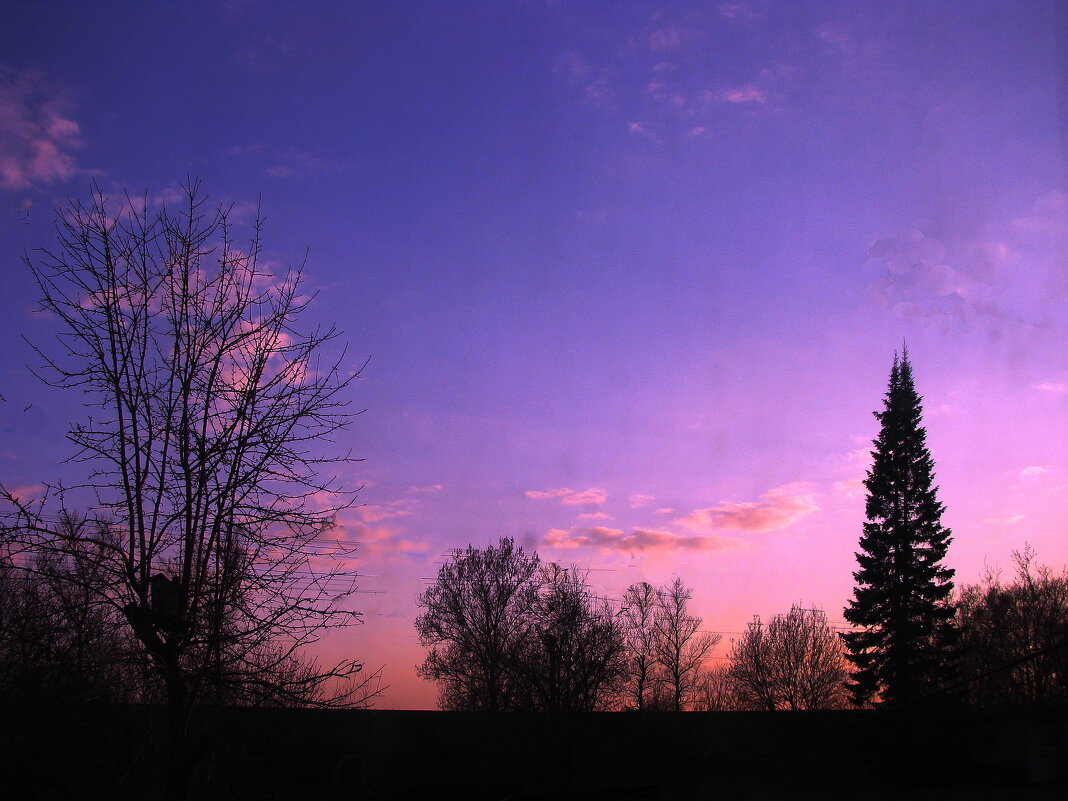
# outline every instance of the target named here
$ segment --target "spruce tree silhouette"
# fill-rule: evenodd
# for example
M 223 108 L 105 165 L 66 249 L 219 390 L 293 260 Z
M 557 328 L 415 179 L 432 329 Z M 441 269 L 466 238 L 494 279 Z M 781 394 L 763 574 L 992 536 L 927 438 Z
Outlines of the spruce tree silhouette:
M 884 703 L 906 704 L 948 681 L 953 671 L 954 609 L 951 601 L 953 570 L 941 564 L 951 540 L 951 531 L 940 523 L 944 507 L 938 500 L 933 471 L 933 460 L 926 444 L 926 432 L 922 425 L 922 404 L 915 385 L 906 347 L 900 359 L 895 355 L 883 411 L 874 414 L 882 423 L 865 483 L 868 493 L 858 563 L 855 593 L 845 612 L 845 619 L 859 629 L 843 635 L 853 669 L 849 685 L 855 705 L 863 705 L 878 697 Z

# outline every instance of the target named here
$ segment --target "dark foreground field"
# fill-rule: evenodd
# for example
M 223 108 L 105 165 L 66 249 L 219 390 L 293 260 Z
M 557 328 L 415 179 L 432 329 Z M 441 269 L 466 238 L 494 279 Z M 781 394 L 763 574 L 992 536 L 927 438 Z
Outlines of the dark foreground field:
M 383 711 L 201 709 L 194 720 L 191 797 L 199 799 L 494 799 L 517 798 L 619 799 L 718 798 L 745 799 L 929 799 L 1062 798 L 1067 778 L 1068 715 L 1048 713 L 997 716 L 951 715 L 906 719 L 860 712 L 778 713 L 605 713 L 569 716 Z M 0 793 L 15 798 L 66 799 L 148 799 L 161 797 L 162 710 L 148 707 L 80 707 L 76 709 L 6 710 L 0 745 Z

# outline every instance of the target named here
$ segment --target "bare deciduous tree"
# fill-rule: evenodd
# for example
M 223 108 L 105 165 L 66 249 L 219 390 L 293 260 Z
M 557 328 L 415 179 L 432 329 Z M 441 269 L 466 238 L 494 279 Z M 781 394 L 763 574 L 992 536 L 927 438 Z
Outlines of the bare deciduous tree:
M 76 562 L 51 552 L 37 552 L 16 563 L 8 554 L 0 559 L 0 692 L 7 701 L 34 704 L 45 702 L 77 703 L 88 701 L 120 702 L 140 699 L 138 689 L 131 685 L 130 637 L 125 637 L 123 616 L 85 587 L 100 582 L 95 575 L 78 575 L 75 571 L 93 571 L 97 564 L 90 557 Z
M 424 611 L 415 621 L 421 644 L 431 649 L 418 671 L 420 675 L 439 684 L 440 705 L 444 709 L 483 709 L 493 711 L 513 708 L 517 705 L 515 667 L 524 648 L 528 622 L 527 617 L 535 598 L 535 576 L 540 562 L 536 554 L 528 555 L 510 538 L 503 538 L 498 545 L 480 549 L 468 546 L 440 568 L 435 583 L 420 595 L 417 603 Z
M 701 667 L 707 655 L 721 639 L 721 635 L 699 632 L 703 618 L 689 615 L 688 605 L 693 593 L 677 578 L 674 582 L 659 591 L 658 607 L 654 623 L 657 661 L 663 669 L 671 709 L 680 712 L 696 685 Z
M 1068 603 L 1068 571 L 1056 574 L 1046 566 L 1036 565 L 1034 551 L 1026 545 L 1023 550 L 1013 553 L 1017 574 L 1011 583 L 1003 583 L 996 572 L 989 572 L 981 583 L 962 587 L 959 594 L 957 623 L 960 631 L 961 665 L 963 677 L 970 680 L 965 691 L 971 703 L 981 707 L 1028 705 L 1040 706 L 1068 702 Z
M 351 568 L 317 557 L 315 546 L 353 496 L 338 485 L 332 471 L 349 457 L 322 452 L 351 420 L 343 393 L 353 376 L 342 373 L 340 360 L 323 361 L 323 350 L 336 336 L 334 329 L 303 331 L 295 326 L 311 300 L 302 294 L 299 269 L 277 279 L 260 268 L 260 224 L 243 250 L 236 245 L 225 207 L 210 209 L 196 182 L 189 184 L 181 208 L 173 211 L 127 200 L 116 207 L 96 188 L 88 205 L 76 201 L 57 217 L 58 247 L 26 258 L 41 293 L 41 307 L 59 323 L 58 349 L 34 348 L 44 361 L 39 374 L 49 385 L 81 392 L 96 412 L 67 431 L 77 460 L 91 468 L 86 482 L 72 491 L 52 486 L 50 494 L 63 507 L 72 500 L 91 509 L 82 523 L 69 531 L 44 515 L 44 504 L 27 505 L 7 492 L 6 536 L 81 564 L 88 559 L 102 580 L 84 585 L 122 613 L 130 630 L 151 658 L 165 686 L 174 743 L 182 742 L 189 710 L 224 655 L 232 665 L 245 660 L 252 675 L 266 679 L 253 656 L 271 650 L 273 662 L 296 655 L 325 628 L 356 622 L 358 615 L 340 603 L 351 589 Z M 318 690 L 331 680 L 352 681 L 362 666 L 355 660 L 314 671 Z M 368 687 L 358 680 L 325 697 L 331 704 L 364 700 Z
M 734 682 L 730 675 L 728 667 L 720 664 L 701 671 L 694 692 L 694 709 L 698 711 L 727 711 L 737 709 L 739 705 L 736 696 Z
M 624 648 L 623 633 L 615 614 L 606 601 L 598 602 L 588 590 L 585 577 L 575 568 L 563 568 L 554 563 L 542 565 L 536 577 L 537 588 L 527 619 L 527 635 L 522 660 L 515 666 L 531 706 L 538 710 L 554 712 L 590 711 L 605 708 L 615 697 L 624 672 Z
M 621 617 L 627 651 L 627 678 L 623 694 L 624 707 L 640 710 L 645 709 L 654 690 L 657 666 L 655 621 L 659 600 L 657 590 L 647 582 L 637 582 L 626 589 L 622 600 Z
M 786 615 L 776 615 L 766 628 L 757 616 L 731 650 L 729 673 L 741 704 L 749 708 L 772 710 L 802 710 L 840 707 L 845 703 L 844 686 L 847 674 L 841 641 L 829 627 L 824 611 L 795 607 Z

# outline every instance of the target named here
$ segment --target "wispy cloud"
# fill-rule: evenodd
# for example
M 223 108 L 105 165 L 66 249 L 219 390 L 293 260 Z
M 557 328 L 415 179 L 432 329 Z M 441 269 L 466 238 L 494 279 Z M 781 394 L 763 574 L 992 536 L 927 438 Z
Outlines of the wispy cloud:
M 1060 382 L 1040 382 L 1032 386 L 1032 388 L 1044 393 L 1058 395 L 1068 393 L 1068 383 Z
M 1017 513 L 1018 514 L 1012 514 L 1005 517 L 989 517 L 984 519 L 984 523 L 999 525 L 1013 525 L 1025 519 L 1026 515 Z
M 604 512 L 593 512 L 591 513 L 582 513 L 578 515 L 578 519 L 592 519 L 609 520 L 613 519 L 613 516 Z
M 627 126 L 628 132 L 633 135 L 648 139 L 653 142 L 660 142 L 659 138 L 654 131 L 652 123 L 645 121 L 630 121 Z
M 762 18 L 762 13 L 755 7 L 753 3 L 737 1 L 735 2 L 725 2 L 718 5 L 716 10 L 719 16 L 724 19 L 736 22 L 752 23 L 757 21 Z
M 815 491 L 812 485 L 804 482 L 795 482 L 764 492 L 756 502 L 724 502 L 719 505 L 696 510 L 688 515 L 675 519 L 674 523 L 699 532 L 711 532 L 724 529 L 729 529 L 760 533 L 783 529 L 819 509 L 814 499 Z
M 282 180 L 300 178 L 315 174 L 328 173 L 352 173 L 358 168 L 353 162 L 334 159 L 322 156 L 297 148 L 273 149 L 257 143 L 246 145 L 238 145 L 227 149 L 229 154 L 260 162 L 264 173 L 270 177 Z
M 433 546 L 430 542 L 411 537 L 404 528 L 393 523 L 370 524 L 352 520 L 341 522 L 328 534 L 327 539 L 337 538 L 347 545 L 355 545 L 357 549 L 355 555 L 357 563 L 380 562 L 387 560 L 397 560 L 406 561 L 414 557 L 424 556 L 432 551 Z
M 414 500 L 402 499 L 376 504 L 368 504 L 355 507 L 354 511 L 363 523 L 375 523 L 386 519 L 410 516 L 416 513 L 418 502 Z
M 1054 190 L 1039 197 L 1030 213 L 1025 214 L 1011 221 L 1013 228 L 1027 235 L 1037 235 L 1041 236 L 1065 234 L 1068 220 L 1068 194 L 1059 190 Z
M 593 487 L 580 492 L 569 488 L 557 488 L 545 490 L 529 490 L 525 492 L 525 497 L 537 500 L 554 499 L 559 498 L 561 503 L 567 505 L 600 505 L 607 501 L 608 495 L 605 489 L 597 487 Z
M 737 540 L 721 536 L 689 535 L 665 531 L 638 528 L 626 535 L 622 529 L 602 527 L 588 527 L 590 528 L 550 529 L 543 541 L 546 546 L 564 549 L 596 548 L 604 552 L 620 551 L 625 552 L 669 551 L 684 550 L 703 552 L 728 551 L 740 546 Z
M 640 493 L 636 493 L 628 496 L 628 502 L 632 509 L 642 508 L 648 505 L 656 499 L 655 496 Z
M 82 146 L 79 124 L 72 118 L 71 105 L 67 95 L 40 73 L 35 71 L 21 72 L 0 66 L 0 189 L 23 190 L 36 186 L 70 179 L 78 172 L 73 153 Z
M 721 101 L 733 104 L 749 104 L 762 105 L 767 102 L 767 93 L 763 90 L 751 84 L 729 88 L 720 93 L 719 98 Z
M 439 492 L 443 489 L 443 485 L 439 483 L 439 484 L 420 486 L 411 486 L 408 491 L 411 493 L 435 493 Z
M 699 28 L 679 25 L 668 25 L 652 31 L 649 36 L 649 48 L 655 53 L 662 54 L 676 51 L 688 46 L 697 44 L 705 40 L 705 32 Z
M 566 505 L 600 505 L 607 501 L 608 495 L 606 491 L 602 488 L 593 487 L 583 491 L 569 494 L 562 497 L 561 502 Z
M 18 502 L 24 504 L 39 500 L 43 497 L 45 487 L 41 484 L 35 484 L 31 485 L 19 486 L 7 488 L 7 492 Z
M 832 488 L 837 495 L 847 498 L 858 498 L 864 496 L 866 488 L 862 480 L 857 479 L 837 481 L 833 483 Z
M 949 315 L 956 317 L 963 313 L 968 305 L 966 297 L 974 297 L 976 293 L 973 283 L 946 262 L 946 248 L 940 240 L 912 227 L 897 235 L 877 240 L 869 247 L 867 267 L 874 275 L 869 285 L 869 290 L 873 299 L 899 316 L 907 318 Z
M 1040 476 L 1048 472 L 1048 468 L 1038 465 L 1029 465 L 1021 470 L 1019 474 L 1021 478 L 1032 478 Z

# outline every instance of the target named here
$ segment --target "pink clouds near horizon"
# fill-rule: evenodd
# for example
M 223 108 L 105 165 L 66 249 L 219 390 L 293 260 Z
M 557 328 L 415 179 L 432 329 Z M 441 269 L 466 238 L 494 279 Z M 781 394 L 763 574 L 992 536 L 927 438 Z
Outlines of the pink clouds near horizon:
M 626 552 L 670 551 L 683 550 L 706 552 L 731 550 L 740 543 L 735 539 L 715 536 L 680 534 L 666 531 L 638 528 L 626 535 L 622 529 L 602 527 L 577 528 L 568 529 L 550 529 L 543 541 L 545 545 L 561 549 L 596 548 L 605 553 L 613 551 Z
M 821 508 L 815 502 L 815 488 L 807 482 L 794 482 L 766 491 L 754 502 L 723 502 L 718 505 L 695 510 L 688 515 L 675 519 L 674 523 L 698 532 L 706 533 L 722 529 L 730 529 L 758 533 L 764 533 L 785 528 Z

